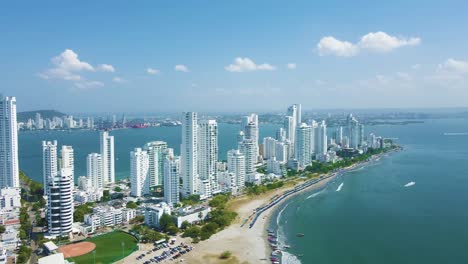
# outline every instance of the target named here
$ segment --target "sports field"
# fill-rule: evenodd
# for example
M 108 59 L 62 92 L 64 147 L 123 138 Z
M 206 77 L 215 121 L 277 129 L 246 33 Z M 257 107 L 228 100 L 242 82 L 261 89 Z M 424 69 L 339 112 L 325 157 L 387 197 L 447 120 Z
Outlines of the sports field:
M 122 232 L 115 231 L 110 233 L 98 236 L 84 240 L 93 243 L 97 246 L 94 251 L 81 256 L 70 258 L 67 260 L 73 261 L 77 264 L 105 264 L 112 263 L 123 258 L 123 257 L 127 256 L 137 249 L 137 240 L 132 236 L 126 233 Z

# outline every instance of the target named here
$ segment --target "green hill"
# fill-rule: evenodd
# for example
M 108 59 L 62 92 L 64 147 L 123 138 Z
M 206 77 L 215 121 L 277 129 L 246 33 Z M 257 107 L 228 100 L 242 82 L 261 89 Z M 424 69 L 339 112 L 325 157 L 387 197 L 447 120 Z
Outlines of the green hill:
M 39 110 L 35 111 L 31 111 L 19 112 L 17 114 L 17 118 L 18 122 L 25 122 L 29 119 L 35 119 L 36 113 L 40 113 L 41 117 L 41 118 L 45 119 L 49 118 L 50 119 L 56 116 L 57 117 L 61 117 L 67 115 L 67 114 L 54 110 Z

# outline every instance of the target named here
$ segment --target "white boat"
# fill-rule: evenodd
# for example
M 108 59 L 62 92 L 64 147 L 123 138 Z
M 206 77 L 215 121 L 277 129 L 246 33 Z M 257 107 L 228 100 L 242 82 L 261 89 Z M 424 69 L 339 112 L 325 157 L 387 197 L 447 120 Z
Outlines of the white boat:
M 410 182 L 404 185 L 404 187 L 409 187 L 415 185 L 415 182 L 413 181 Z
M 343 187 L 344 183 L 341 183 L 336 190 L 336 192 L 337 192 L 341 191 L 342 187 Z

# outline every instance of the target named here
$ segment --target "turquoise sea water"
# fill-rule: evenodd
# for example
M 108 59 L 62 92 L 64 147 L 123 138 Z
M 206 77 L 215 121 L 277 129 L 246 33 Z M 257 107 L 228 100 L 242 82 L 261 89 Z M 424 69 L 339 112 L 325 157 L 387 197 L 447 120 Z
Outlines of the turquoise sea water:
M 278 208 L 271 219 L 271 226 L 278 229 L 279 240 L 291 247 L 285 255 L 283 263 L 380 263 L 468 263 L 468 227 L 468 136 L 443 136 L 444 132 L 468 132 L 468 120 L 463 119 L 455 120 L 429 120 L 424 123 L 404 126 L 376 126 L 371 129 L 384 136 L 399 138 L 398 142 L 405 147 L 403 151 L 391 154 L 374 163 L 339 176 L 322 190 L 300 194 Z M 407 188 L 403 186 L 413 180 L 416 184 Z M 305 237 L 296 237 L 297 233 L 304 233 Z M 341 190 L 337 191 L 339 184 L 343 184 Z
M 79 176 L 86 175 L 86 155 L 93 152 L 99 152 L 99 131 L 79 130 L 76 131 L 23 131 L 19 133 L 19 161 L 20 169 L 24 171 L 28 176 L 37 181 L 42 181 L 42 140 L 58 140 L 59 149 L 61 145 L 70 145 L 74 147 L 75 161 L 75 179 Z M 158 140 L 166 141 L 171 148 L 174 148 L 176 154 L 179 153 L 181 141 L 181 126 L 176 127 L 154 127 L 143 129 L 132 129 L 114 130 L 109 133 L 115 137 L 115 161 L 116 178 L 119 179 L 129 177 L 130 165 L 129 156 L 131 151 L 136 147 L 141 147 L 148 142 Z M 240 125 L 230 124 L 219 124 L 219 159 L 226 160 L 227 151 L 237 147 L 236 136 L 239 130 Z M 270 124 L 260 124 L 260 138 L 270 136 L 274 136 L 278 126 Z

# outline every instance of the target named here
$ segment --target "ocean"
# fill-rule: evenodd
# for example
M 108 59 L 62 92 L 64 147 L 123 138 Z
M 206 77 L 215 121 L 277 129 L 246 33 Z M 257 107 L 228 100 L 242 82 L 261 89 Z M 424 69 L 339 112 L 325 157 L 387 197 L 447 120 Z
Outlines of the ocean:
M 370 129 L 380 135 L 397 138 L 396 142 L 403 146 L 404 150 L 384 156 L 379 160 L 356 170 L 342 174 L 321 190 L 305 192 L 293 198 L 275 210 L 270 223 L 271 228 L 278 230 L 279 241 L 290 246 L 283 258 L 283 263 L 331 263 L 377 263 L 381 264 L 410 263 L 468 263 L 468 253 L 465 248 L 468 243 L 468 168 L 468 135 L 444 135 L 444 133 L 468 133 L 468 119 L 441 119 L 439 120 L 426 120 L 423 124 L 375 126 Z M 297 233 L 303 233 L 305 237 L 298 237 Z

